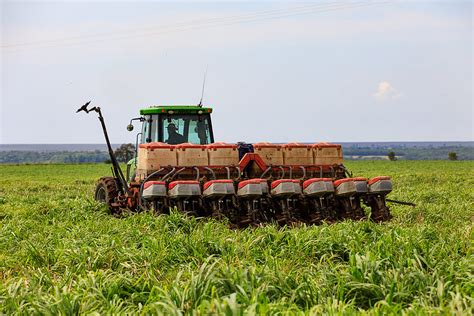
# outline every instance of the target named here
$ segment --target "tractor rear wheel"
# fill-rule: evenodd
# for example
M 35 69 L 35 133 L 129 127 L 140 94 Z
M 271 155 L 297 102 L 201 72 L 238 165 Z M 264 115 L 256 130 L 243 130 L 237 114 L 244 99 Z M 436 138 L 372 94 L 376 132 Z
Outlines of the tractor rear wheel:
M 107 205 L 111 213 L 116 213 L 117 208 L 112 205 L 115 201 L 116 197 L 118 196 L 117 183 L 113 177 L 103 177 L 98 180 L 96 187 L 94 196 L 95 200 L 103 203 Z

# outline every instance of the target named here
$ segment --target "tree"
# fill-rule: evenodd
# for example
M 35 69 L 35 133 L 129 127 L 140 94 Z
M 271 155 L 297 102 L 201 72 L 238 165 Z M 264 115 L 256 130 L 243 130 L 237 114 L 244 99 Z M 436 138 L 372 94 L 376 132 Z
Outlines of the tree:
M 394 151 L 392 151 L 388 152 L 388 155 L 387 155 L 390 161 L 394 161 L 397 160 L 396 156 Z
M 130 144 L 123 144 L 118 148 L 115 151 L 115 155 L 118 161 L 121 162 L 127 162 L 134 157 L 135 151 L 135 147 L 133 144 L 129 143 Z
M 457 152 L 449 152 L 448 155 L 448 159 L 452 161 L 457 160 L 458 158 L 457 154 L 455 153 Z

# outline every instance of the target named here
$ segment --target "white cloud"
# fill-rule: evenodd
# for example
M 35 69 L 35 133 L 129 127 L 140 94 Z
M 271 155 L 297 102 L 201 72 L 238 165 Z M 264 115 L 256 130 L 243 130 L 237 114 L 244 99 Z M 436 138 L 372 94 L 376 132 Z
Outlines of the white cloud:
M 379 101 L 383 101 L 389 99 L 393 99 L 397 98 L 401 96 L 401 93 L 396 89 L 387 81 L 382 81 L 378 84 L 378 88 L 377 90 L 373 95 L 374 98 Z

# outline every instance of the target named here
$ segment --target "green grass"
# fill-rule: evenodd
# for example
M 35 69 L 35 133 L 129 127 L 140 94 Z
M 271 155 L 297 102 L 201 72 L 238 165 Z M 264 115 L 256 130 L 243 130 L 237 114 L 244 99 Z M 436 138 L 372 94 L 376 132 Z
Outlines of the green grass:
M 110 173 L 108 165 L 44 165 L 0 166 L 0 314 L 23 314 L 132 313 L 176 315 L 213 313 L 235 315 L 285 312 L 307 314 L 333 313 L 408 314 L 472 314 L 474 286 L 473 228 L 474 162 L 398 162 L 349 162 L 348 166 L 357 176 L 392 175 L 395 185 L 391 198 L 415 202 L 417 207 L 392 205 L 393 220 L 385 224 L 350 221 L 316 227 L 280 228 L 271 225 L 256 229 L 230 230 L 225 223 L 183 217 L 179 213 L 158 217 L 145 213 L 118 218 L 107 215 L 105 208 L 93 201 L 92 194 L 96 178 Z

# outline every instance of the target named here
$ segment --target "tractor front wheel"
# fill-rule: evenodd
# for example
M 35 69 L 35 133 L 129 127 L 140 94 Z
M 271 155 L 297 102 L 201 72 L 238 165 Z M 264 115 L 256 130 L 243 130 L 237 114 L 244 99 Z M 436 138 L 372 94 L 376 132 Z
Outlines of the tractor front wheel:
M 103 203 L 107 205 L 111 213 L 116 213 L 116 208 L 112 205 L 115 201 L 116 197 L 118 196 L 117 183 L 113 177 L 103 177 L 98 180 L 96 187 L 94 196 L 95 200 Z

